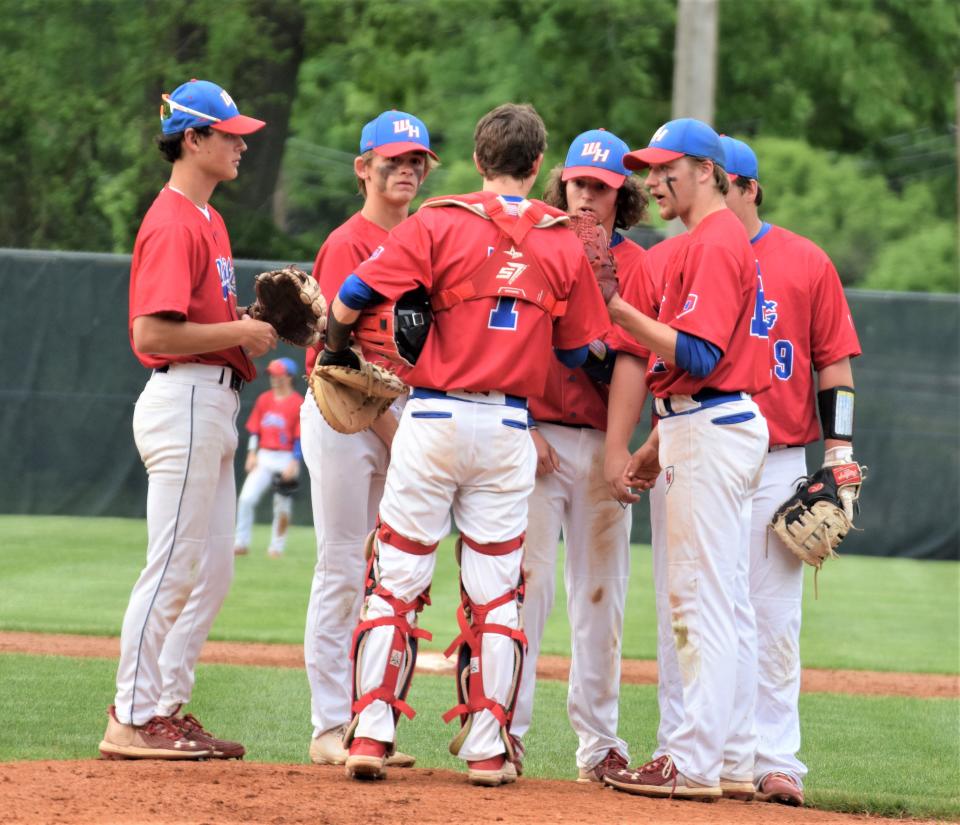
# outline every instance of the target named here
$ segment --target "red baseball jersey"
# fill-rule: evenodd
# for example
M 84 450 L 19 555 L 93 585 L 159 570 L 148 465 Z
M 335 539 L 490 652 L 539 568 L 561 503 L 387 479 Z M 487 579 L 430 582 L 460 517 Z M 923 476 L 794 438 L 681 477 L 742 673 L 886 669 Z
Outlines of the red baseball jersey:
M 522 242 L 522 250 L 510 249 L 517 256 L 505 282 L 515 289 L 523 288 L 524 254 L 532 258 L 556 299 L 567 302 L 565 314 L 555 319 L 531 302 L 504 295 L 465 300 L 435 314 L 433 325 L 417 363 L 405 380 L 412 385 L 443 390 L 498 391 L 521 396 L 543 395 L 549 362 L 555 358 L 550 348 L 571 349 L 585 345 L 605 332 L 605 306 L 581 243 L 565 225 L 531 229 Z M 393 300 L 421 284 L 432 296 L 462 283 L 480 268 L 502 241 L 502 231 L 492 222 L 459 205 L 424 208 L 392 230 L 381 251 L 360 265 L 355 273 L 373 289 Z M 461 201 L 479 203 L 485 195 L 454 196 Z M 517 209 L 507 204 L 507 213 Z
M 138 352 L 133 344 L 133 321 L 138 317 L 171 312 L 193 323 L 218 323 L 238 320 L 236 309 L 236 281 L 228 233 L 221 216 L 208 204 L 209 220 L 187 197 L 165 186 L 146 213 L 136 238 L 131 265 L 128 331 L 132 348 L 139 361 L 147 368 L 158 368 L 171 363 L 198 363 L 232 367 L 248 382 L 256 376 L 255 366 L 239 345 L 210 353 L 186 355 L 147 354 Z
M 556 422 L 575 425 L 585 425 L 602 431 L 606 430 L 608 387 L 593 380 L 581 368 L 571 369 L 565 366 L 554 357 L 549 364 L 546 388 L 543 396 L 530 399 L 529 410 L 537 422 Z M 633 288 L 634 282 L 649 282 L 651 278 L 647 262 L 647 254 L 643 248 L 631 240 L 625 238 L 611 247 L 616 261 L 621 290 Z M 615 341 L 627 335 L 610 323 L 605 308 L 602 317 L 596 319 L 607 328 L 602 338 L 610 346 L 617 350 Z
M 277 397 L 272 390 L 267 390 L 258 397 L 246 424 L 247 431 L 259 436 L 259 448 L 280 451 L 292 451 L 296 439 L 300 438 L 300 407 L 305 399 L 296 391 L 282 398 Z
M 762 298 L 759 270 L 744 227 L 729 209 L 721 209 L 705 217 L 684 241 L 676 241 L 660 253 L 667 259 L 662 269 L 663 293 L 656 318 L 677 330 L 707 340 L 722 350 L 722 356 L 713 371 L 705 378 L 697 378 L 651 353 L 647 377 L 648 386 L 655 396 L 692 395 L 705 388 L 731 392 L 740 391 L 756 394 L 770 385 L 769 348 L 764 318 L 767 310 Z M 637 306 L 644 313 L 650 312 L 650 292 Z
M 328 236 L 318 252 L 312 274 L 317 280 L 329 308 L 345 279 L 384 242 L 388 235 L 387 231 L 357 212 L 332 232 Z M 319 353 L 319 347 L 312 347 L 307 350 L 305 360 L 306 374 L 310 375 Z M 389 364 L 390 368 L 396 371 L 397 365 Z
M 767 420 L 772 445 L 800 446 L 820 439 L 813 373 L 846 357 L 855 357 L 861 354 L 860 344 L 838 274 L 826 253 L 810 240 L 777 226 L 766 224 L 752 243 L 762 274 L 768 331 L 773 361 L 771 388 L 757 396 L 756 401 Z

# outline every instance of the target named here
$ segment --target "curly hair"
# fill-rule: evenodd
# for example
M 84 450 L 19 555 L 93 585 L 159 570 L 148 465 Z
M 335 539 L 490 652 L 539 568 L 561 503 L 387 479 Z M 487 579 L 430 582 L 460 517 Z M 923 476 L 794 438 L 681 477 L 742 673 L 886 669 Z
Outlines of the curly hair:
M 628 229 L 647 219 L 648 198 L 638 179 L 628 175 L 621 188 L 617 190 L 615 228 Z M 550 172 L 544 191 L 543 200 L 548 204 L 565 212 L 569 210 L 566 192 L 566 182 L 560 180 L 564 166 L 558 163 Z

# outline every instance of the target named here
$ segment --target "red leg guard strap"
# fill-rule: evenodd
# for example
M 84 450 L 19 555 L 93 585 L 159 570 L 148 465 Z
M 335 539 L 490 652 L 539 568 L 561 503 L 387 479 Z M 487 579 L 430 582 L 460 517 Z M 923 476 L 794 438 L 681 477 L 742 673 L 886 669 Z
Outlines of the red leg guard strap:
M 482 544 L 477 542 L 462 533 L 461 538 L 464 544 L 479 553 L 492 556 L 506 555 L 519 549 L 524 545 L 525 534 L 503 542 Z
M 438 542 L 429 545 L 420 543 L 399 534 L 392 528 L 383 521 L 378 519 L 377 534 L 377 538 L 381 541 L 390 545 L 404 552 L 416 555 L 428 555 L 436 550 Z
M 375 701 L 382 700 L 410 719 L 414 718 L 416 714 L 414 710 L 404 701 L 396 697 L 392 691 L 385 686 L 382 686 L 367 693 L 353 702 L 352 711 L 354 714 L 358 714 Z

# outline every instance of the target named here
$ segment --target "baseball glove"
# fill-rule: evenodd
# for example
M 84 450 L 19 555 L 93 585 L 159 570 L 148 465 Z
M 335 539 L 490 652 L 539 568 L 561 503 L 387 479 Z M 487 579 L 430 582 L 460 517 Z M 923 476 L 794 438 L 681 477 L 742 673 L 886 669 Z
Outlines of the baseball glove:
M 299 490 L 299 478 L 295 477 L 289 480 L 284 480 L 281 473 L 274 473 L 271 480 L 274 492 L 283 496 L 292 496 L 295 492 Z
M 355 433 L 366 429 L 407 389 L 405 384 L 391 371 L 358 355 L 359 369 L 337 365 L 323 365 L 319 358 L 309 378 L 309 386 L 322 416 L 333 429 L 344 434 Z
M 866 468 L 853 461 L 848 463 L 824 467 L 801 481 L 795 493 L 781 505 L 772 519 L 770 527 L 793 554 L 803 561 L 819 569 L 826 559 L 836 557 L 836 549 L 853 526 L 853 518 L 861 484 L 865 477 Z
M 583 244 L 587 258 L 593 270 L 605 302 L 608 304 L 619 288 L 616 263 L 604 228 L 591 212 L 570 216 L 570 226 Z
M 256 301 L 249 307 L 248 312 L 251 317 L 271 324 L 281 339 L 296 346 L 307 347 L 318 344 L 325 329 L 327 308 L 317 281 L 310 275 L 291 265 L 282 269 L 260 273 L 255 280 Z

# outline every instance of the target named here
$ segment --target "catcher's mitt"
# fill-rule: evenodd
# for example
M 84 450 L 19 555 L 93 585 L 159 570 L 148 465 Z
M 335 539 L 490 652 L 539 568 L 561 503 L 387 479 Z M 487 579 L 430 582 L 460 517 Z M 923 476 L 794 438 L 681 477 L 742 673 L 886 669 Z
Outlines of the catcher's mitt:
M 309 386 L 322 416 L 333 429 L 344 434 L 356 433 L 369 427 L 382 413 L 388 409 L 393 401 L 407 389 L 405 384 L 389 370 L 358 355 L 360 365 L 359 369 L 336 365 L 323 365 L 319 358 L 309 378 Z
M 593 270 L 605 302 L 608 304 L 619 288 L 616 263 L 604 228 L 591 212 L 570 216 L 570 226 L 584 245 L 584 250 Z
M 289 266 L 283 269 L 258 274 L 255 281 L 256 301 L 247 310 L 251 317 L 271 324 L 281 339 L 296 346 L 307 347 L 318 344 L 325 329 L 327 308 L 317 281 L 313 277 L 294 266 Z
M 773 517 L 770 527 L 795 556 L 819 569 L 825 559 L 836 557 L 836 549 L 853 526 L 854 505 L 859 496 L 860 487 L 867 469 L 855 462 L 824 467 L 801 481 L 794 495 L 782 504 Z

